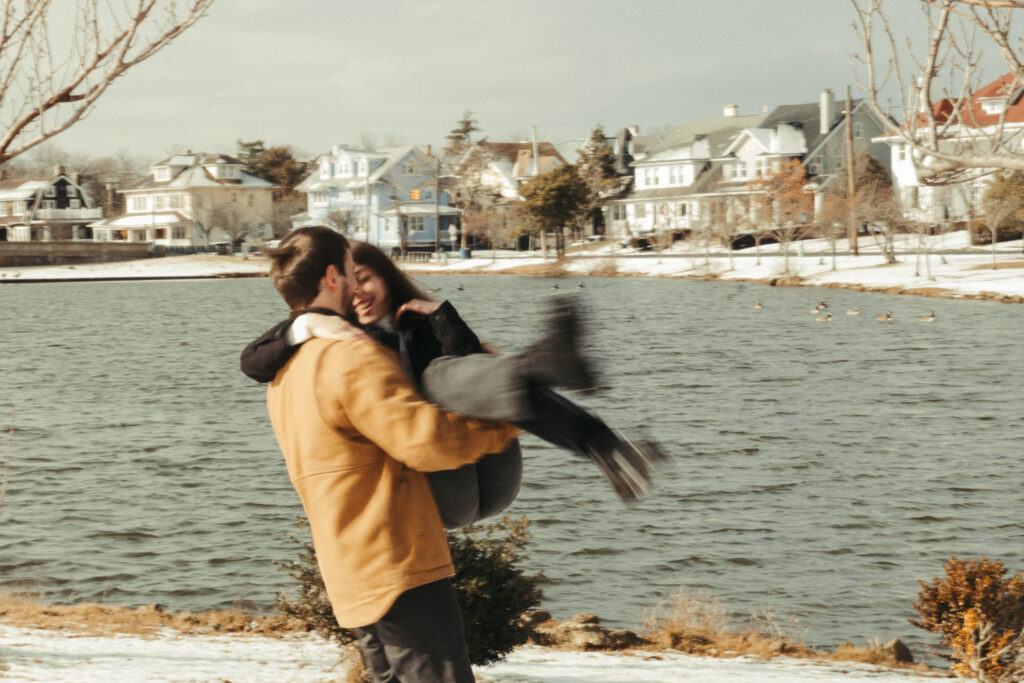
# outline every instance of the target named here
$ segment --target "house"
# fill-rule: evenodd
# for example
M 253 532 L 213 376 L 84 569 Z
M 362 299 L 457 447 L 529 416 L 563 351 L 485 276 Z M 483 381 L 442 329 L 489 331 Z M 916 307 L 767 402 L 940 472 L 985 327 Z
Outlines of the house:
M 136 184 L 120 191 L 125 195 L 126 209 L 123 215 L 92 223 L 94 239 L 100 241 L 146 242 L 169 247 L 205 246 L 218 242 L 238 243 L 247 238 L 256 241 L 270 236 L 274 185 L 245 171 L 243 162 L 226 154 L 193 153 L 188 148 L 152 165 L 148 174 Z
M 476 144 L 483 149 L 489 161 L 488 166 L 482 177 L 482 184 L 501 200 L 514 200 L 519 198 L 522 185 L 529 180 L 567 163 L 565 159 L 551 143 L 545 142 L 532 143 L 527 141 L 513 142 L 493 142 L 482 140 Z
M 450 240 L 448 232 L 459 212 L 449 204 L 447 191 L 439 187 L 439 162 L 430 153 L 429 147 L 408 146 L 376 150 L 354 148 L 347 145 L 334 145 L 330 153 L 320 157 L 315 164 L 316 168 L 296 189 L 307 194 L 308 210 L 292 218 L 293 226 L 327 224 L 358 239 L 386 248 L 401 248 L 404 236 L 406 249 L 433 249 L 437 238 L 442 244 Z
M 915 151 L 896 133 L 877 135 L 875 142 L 889 146 L 894 189 L 908 218 L 921 222 L 956 228 L 972 228 L 972 221 L 984 215 L 983 199 L 994 169 L 977 169 L 943 184 L 926 184 L 919 181 L 918 170 L 929 166 L 934 161 Z M 1011 74 L 1006 74 L 979 89 L 961 101 L 943 99 L 934 103 L 932 114 L 937 126 L 945 128 L 946 140 L 939 143 L 939 150 L 948 149 L 954 153 L 971 149 L 992 150 L 989 136 L 994 136 L 998 126 L 1002 125 L 1001 142 L 1003 147 L 1019 149 L 1024 139 L 1024 89 L 1019 88 Z M 919 114 L 919 135 L 925 134 L 927 116 Z
M 102 217 L 102 209 L 95 207 L 92 199 L 80 184 L 78 173 L 65 173 L 63 166 L 56 166 L 52 176 L 39 178 L 8 178 L 6 171 L 0 169 L 0 241 L 32 241 L 91 240 L 93 234 L 88 224 Z
M 688 122 L 677 128 L 662 140 L 648 147 L 642 155 L 634 157 L 632 187 L 627 194 L 610 202 L 605 208 L 605 222 L 610 237 L 624 238 L 668 230 L 689 230 L 700 207 L 694 195 L 703 190 L 710 176 L 713 161 L 723 156 L 724 151 L 746 128 L 758 126 L 765 118 L 764 114 L 739 116 L 735 105 L 725 107 L 722 117 Z
M 719 118 L 688 122 L 648 149 L 643 157 L 633 162 L 635 173 L 633 189 L 624 197 L 613 201 L 606 209 L 606 220 L 612 234 L 623 237 L 675 230 L 684 232 L 708 228 L 716 206 L 724 206 L 729 214 L 753 222 L 763 221 L 751 199 L 758 192 L 751 188 L 751 181 L 777 173 L 789 159 L 800 159 L 808 179 L 807 191 L 815 193 L 815 209 L 820 209 L 826 193 L 837 183 L 846 179 L 845 111 L 838 107 L 831 90 L 823 90 L 817 103 L 783 105 L 756 115 L 739 116 L 735 105 L 727 105 Z M 885 146 L 872 139 L 886 128 L 862 99 L 850 103 L 855 157 L 866 152 L 888 169 L 890 156 Z

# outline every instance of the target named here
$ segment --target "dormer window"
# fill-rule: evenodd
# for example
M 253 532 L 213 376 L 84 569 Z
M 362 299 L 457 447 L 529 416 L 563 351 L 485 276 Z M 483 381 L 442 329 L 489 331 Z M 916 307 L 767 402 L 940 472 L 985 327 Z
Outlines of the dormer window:
M 240 171 L 238 167 L 233 165 L 218 165 L 218 177 L 222 179 L 238 179 L 240 176 Z
M 56 188 L 51 185 L 46 187 L 44 193 L 44 197 L 56 197 Z
M 991 115 L 998 115 L 1002 113 L 1006 110 L 1007 103 L 1004 99 L 1000 98 L 998 99 L 992 99 L 980 100 L 979 104 L 984 112 Z
M 351 162 L 347 161 L 341 166 L 341 176 L 352 176 L 352 166 Z
M 170 167 L 157 167 L 154 172 L 154 179 L 159 182 L 165 182 L 170 180 L 171 176 L 171 171 Z

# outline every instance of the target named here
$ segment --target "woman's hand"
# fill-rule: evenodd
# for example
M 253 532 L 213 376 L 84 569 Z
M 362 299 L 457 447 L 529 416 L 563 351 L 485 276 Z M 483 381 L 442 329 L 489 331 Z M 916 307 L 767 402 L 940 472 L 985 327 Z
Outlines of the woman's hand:
M 357 341 L 369 339 L 368 335 L 341 317 L 316 313 L 308 313 L 306 326 L 309 332 L 313 337 L 345 341 Z
M 426 316 L 431 314 L 437 310 L 441 304 L 437 302 L 418 299 L 412 299 L 399 307 L 395 314 L 395 320 L 397 321 L 406 310 Z

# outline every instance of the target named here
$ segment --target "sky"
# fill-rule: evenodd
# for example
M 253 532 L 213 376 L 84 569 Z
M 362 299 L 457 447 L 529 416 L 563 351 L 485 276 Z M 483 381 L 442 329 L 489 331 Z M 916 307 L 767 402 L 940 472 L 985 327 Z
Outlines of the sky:
M 851 55 L 859 49 L 852 26 L 854 11 L 848 0 L 635 0 L 520 0 L 514 3 L 485 0 L 393 0 L 334 2 L 323 0 L 217 0 L 207 16 L 155 56 L 116 81 L 87 119 L 53 140 L 53 144 L 69 152 L 102 155 L 122 150 L 154 161 L 179 148 L 234 153 L 238 139 L 292 146 L 303 158 L 313 158 L 337 143 L 355 143 L 367 132 L 380 144 L 440 144 L 464 111 L 472 111 L 483 134 L 496 141 L 528 139 L 534 125 L 539 139 L 562 145 L 585 138 L 600 123 L 608 133 L 634 123 L 647 133 L 696 119 L 720 116 L 725 104 L 737 104 L 741 115 L 780 105 L 815 102 L 825 87 L 841 97 L 848 84 L 857 98 Z M 888 0 L 890 18 L 909 33 L 922 34 L 923 26 L 915 0 Z

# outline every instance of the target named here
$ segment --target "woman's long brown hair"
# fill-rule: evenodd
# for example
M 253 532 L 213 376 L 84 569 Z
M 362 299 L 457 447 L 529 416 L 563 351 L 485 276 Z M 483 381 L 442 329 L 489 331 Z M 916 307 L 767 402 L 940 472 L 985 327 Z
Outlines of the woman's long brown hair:
M 365 266 L 369 268 L 382 278 L 387 288 L 389 300 L 389 311 L 393 316 L 401 305 L 413 299 L 431 300 L 428 296 L 404 274 L 384 252 L 377 247 L 365 242 L 352 242 L 352 254 L 355 264 Z

